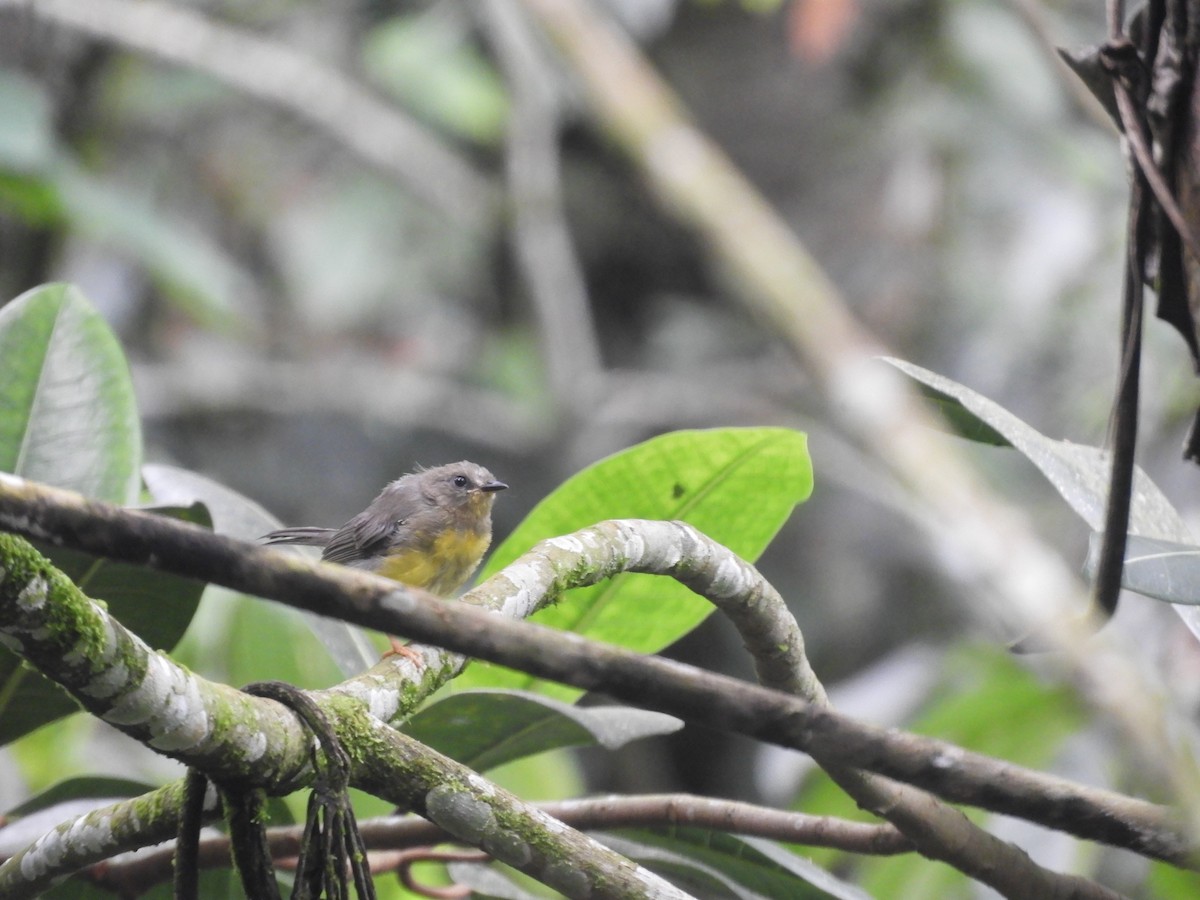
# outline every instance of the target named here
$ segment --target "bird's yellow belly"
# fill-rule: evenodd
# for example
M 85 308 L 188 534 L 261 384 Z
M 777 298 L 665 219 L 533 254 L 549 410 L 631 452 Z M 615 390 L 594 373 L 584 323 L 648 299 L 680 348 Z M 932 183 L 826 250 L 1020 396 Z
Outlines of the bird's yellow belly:
M 477 566 L 490 541 L 490 535 L 469 531 L 452 531 L 439 535 L 428 547 L 407 549 L 384 556 L 376 570 L 378 574 L 402 583 L 429 590 L 440 595 L 451 595 L 460 588 Z

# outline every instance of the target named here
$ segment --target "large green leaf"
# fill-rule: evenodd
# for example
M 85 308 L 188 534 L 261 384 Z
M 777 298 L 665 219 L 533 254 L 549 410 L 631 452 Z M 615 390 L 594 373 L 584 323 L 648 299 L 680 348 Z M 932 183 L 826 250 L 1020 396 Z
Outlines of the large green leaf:
M 110 614 L 156 649 L 169 649 L 177 643 L 191 622 L 204 588 L 204 583 L 148 568 L 102 559 L 38 542 L 36 546 L 89 596 L 105 602 Z M 80 710 L 79 704 L 63 690 L 27 665 L 9 649 L 0 647 L 0 744 L 7 743 L 47 723 Z M 208 527 L 211 523 L 206 509 L 200 503 L 186 508 L 157 508 L 150 511 Z
M 673 732 L 682 727 L 682 721 L 666 714 L 623 707 L 575 707 L 533 694 L 505 691 L 470 691 L 451 694 L 416 713 L 402 728 L 407 734 L 477 771 L 483 771 L 523 757 L 566 746 L 599 745 L 609 749 L 616 749 L 634 740 Z
M 142 448 L 140 425 L 126 360 L 109 326 L 77 289 L 65 284 L 52 284 L 30 290 L 0 310 L 0 469 L 37 481 L 75 490 L 87 496 L 120 504 L 132 503 L 137 499 Z
M 609 518 L 683 519 L 744 558 L 755 561 L 794 509 L 812 491 L 812 471 L 805 434 L 783 428 L 729 428 L 675 432 L 657 437 L 602 460 L 574 475 L 537 506 L 488 560 L 481 578 L 489 577 L 545 538 L 566 534 Z M 656 652 L 691 630 L 711 612 L 712 605 L 671 579 L 627 573 L 600 584 L 567 592 L 556 605 L 536 614 L 537 622 L 640 652 Z M 455 682 L 459 686 L 482 686 L 534 690 L 562 698 L 576 697 L 577 689 L 545 683 L 526 675 L 476 663 Z

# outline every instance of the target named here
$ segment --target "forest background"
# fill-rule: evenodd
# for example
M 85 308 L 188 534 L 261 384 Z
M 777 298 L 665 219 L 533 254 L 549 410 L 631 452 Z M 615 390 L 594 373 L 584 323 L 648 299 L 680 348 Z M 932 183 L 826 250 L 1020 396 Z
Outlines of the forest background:
M 965 612 L 958 563 L 917 528 L 895 475 L 844 421 L 838 398 L 822 394 L 781 329 L 744 301 L 744 278 L 669 201 L 592 110 L 593 97 L 540 30 L 508 3 L 179 4 L 212 32 L 148 29 L 132 3 L 59 3 L 38 14 L 0 4 L 0 298 L 55 280 L 76 284 L 115 330 L 129 359 L 149 458 L 198 471 L 251 497 L 287 523 L 338 524 L 363 507 L 382 484 L 417 465 L 473 458 L 512 485 L 495 508 L 498 539 L 565 478 L 608 454 L 674 428 L 780 425 L 807 432 L 818 485 L 758 562 L 800 619 L 813 664 L 846 712 L 886 724 L 944 723 L 939 735 L 1002 756 L 1069 705 L 1069 730 L 1046 739 L 1045 762 L 1128 788 L 1098 724 L 1003 653 L 1005 635 Z M 607 4 L 694 120 L 788 224 L 855 314 L 891 353 L 969 385 L 1052 437 L 1102 444 L 1115 380 L 1127 175 L 1114 128 L 1052 53 L 1103 39 L 1102 11 L 1092 3 L 874 1 L 714 3 L 657 1 Z M 789 803 L 808 773 L 803 758 L 722 733 L 693 729 L 612 752 L 556 753 L 495 776 L 530 798 L 590 791 L 684 791 Z M 335 677 L 298 622 L 277 608 L 247 604 L 203 612 L 176 655 L 192 668 L 232 684 L 270 675 L 314 687 Z M 1148 326 L 1140 463 L 1189 521 L 1194 477 L 1178 452 L 1198 395 L 1185 345 L 1162 324 Z M 3 751 L 0 807 L 8 808 L 65 775 L 106 769 L 155 781 L 178 770 L 152 753 L 129 760 L 127 744 L 82 716 L 42 729 Z M 1083 565 L 1089 531 L 1018 453 L 963 443 L 960 448 L 1074 568 Z M 1152 630 L 1170 651 L 1164 670 L 1184 711 L 1197 708 L 1195 642 L 1161 603 L 1135 597 L 1122 604 L 1114 630 Z M 753 672 L 732 626 L 715 615 L 668 655 L 749 679 Z M 1116 863 L 1116 883 L 1144 887 L 1145 870 Z M 664 169 L 687 157 L 684 143 L 660 147 Z M 1073 856 L 1068 838 L 1045 853 Z

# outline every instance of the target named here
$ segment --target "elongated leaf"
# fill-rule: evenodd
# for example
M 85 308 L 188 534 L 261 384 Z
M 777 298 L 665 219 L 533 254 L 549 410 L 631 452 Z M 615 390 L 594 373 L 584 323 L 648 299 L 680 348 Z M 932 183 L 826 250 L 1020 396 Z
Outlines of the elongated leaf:
M 108 325 L 75 287 L 53 283 L 30 291 L 0 309 L 0 469 L 29 479 L 68 488 L 94 498 L 122 504 L 136 502 L 142 449 L 140 425 L 128 368 L 121 350 Z
M 902 360 L 886 359 L 894 366 L 922 385 L 925 392 L 936 396 L 943 411 L 954 410 L 948 421 L 963 428 L 961 435 L 971 438 L 982 430 L 996 433 L 1033 463 L 1046 477 L 1060 495 L 1094 532 L 1102 531 L 1110 465 L 1110 455 L 1097 448 L 1049 438 L 992 401 L 949 379 Z M 1134 474 L 1129 525 L 1130 535 L 1191 544 L 1193 539 L 1181 516 L 1141 468 L 1136 467 Z M 1196 637 L 1200 639 L 1200 608 L 1176 605 L 1176 612 Z
M 871 900 L 870 895 L 838 878 L 806 859 L 786 851 L 768 842 L 697 828 L 673 827 L 665 829 L 630 829 L 598 836 L 601 841 L 623 855 L 655 871 L 687 890 L 698 891 L 698 896 L 783 900 L 835 897 L 839 900 Z
M 886 361 L 919 383 L 926 395 L 937 398 L 940 410 L 953 413 L 948 418 L 962 436 L 972 439 L 985 434 L 984 442 L 1011 445 L 1038 468 L 1075 512 L 1094 530 L 1102 529 L 1111 456 L 1098 448 L 1047 437 L 996 403 L 954 381 L 910 363 L 895 359 Z M 1191 540 L 1180 514 L 1139 467 L 1136 471 L 1130 521 L 1130 533 L 1172 540 Z
M 409 735 L 477 771 L 484 771 L 515 759 L 561 747 L 597 744 L 611 750 L 641 738 L 674 732 L 682 726 L 683 722 L 669 715 L 624 707 L 576 707 L 533 694 L 497 690 L 454 693 L 423 709 L 411 718 L 403 729 Z
M 1200 605 L 1200 546 L 1131 535 L 1128 540 L 1122 582 L 1123 587 L 1149 597 L 1175 604 Z M 1085 568 L 1089 575 L 1094 571 L 1102 537 L 1098 532 L 1090 536 L 1088 557 Z
M 191 622 L 204 588 L 203 583 L 143 567 L 96 558 L 85 554 L 37 542 L 35 546 L 92 598 L 105 602 L 114 617 L 155 649 L 169 649 L 177 643 Z M 7 743 L 34 729 L 78 710 L 79 704 L 59 687 L 26 665 L 8 648 L 0 647 L 0 744 Z M 209 527 L 211 523 L 206 509 L 200 504 L 185 508 L 165 507 L 150 511 Z
M 213 515 L 213 527 L 217 532 L 253 542 L 269 531 L 279 528 L 283 524 L 256 502 L 228 487 L 194 472 L 167 465 L 150 464 L 143 467 L 143 474 L 147 487 L 157 502 L 188 503 L 199 500 L 209 507 Z M 363 630 L 347 623 L 301 611 L 300 616 L 328 652 L 345 676 L 357 675 L 378 661 L 378 653 Z
M 785 428 L 731 428 L 674 432 L 650 440 L 604 459 L 576 474 L 541 502 L 489 559 L 481 578 L 490 576 L 547 537 L 566 534 L 607 518 L 683 519 L 748 560 L 755 561 L 797 505 L 812 493 L 812 472 L 805 435 Z M 690 631 L 712 611 L 708 603 L 671 579 L 628 574 L 597 585 L 567 592 L 556 606 L 537 613 L 536 621 L 641 652 L 655 652 Z M 579 691 L 475 663 L 455 684 L 474 687 L 491 686 L 534 690 L 561 698 L 577 697 Z

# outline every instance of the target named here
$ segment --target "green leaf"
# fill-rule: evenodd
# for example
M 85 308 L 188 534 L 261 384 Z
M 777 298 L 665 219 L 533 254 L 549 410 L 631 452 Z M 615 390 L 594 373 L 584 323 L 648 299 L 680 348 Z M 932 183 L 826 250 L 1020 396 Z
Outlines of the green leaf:
M 800 900 L 831 897 L 841 900 L 870 900 L 869 894 L 839 879 L 804 857 L 788 852 L 769 842 L 698 828 L 677 826 L 663 829 L 623 829 L 617 833 L 598 836 L 601 841 L 623 855 L 647 867 L 685 889 L 706 897 L 730 897 L 744 899 Z
M 532 694 L 504 691 L 468 691 L 450 695 L 420 710 L 402 728 L 407 734 L 477 771 L 484 771 L 519 758 L 562 747 L 598 744 L 611 751 L 637 739 L 674 732 L 682 727 L 682 721 L 664 714 L 625 707 L 575 707 Z
M 0 310 L 0 470 L 76 491 L 90 497 L 122 505 L 137 500 L 142 449 L 140 424 L 126 360 L 109 326 L 77 289 L 63 284 L 52 284 L 30 290 Z
M 954 381 L 907 362 L 889 358 L 884 360 L 920 384 L 924 393 L 937 399 L 939 407 L 964 437 L 1011 446 L 1027 458 L 1041 471 L 1071 508 L 1094 530 L 1102 529 L 1111 457 L 1099 448 L 1048 438 L 996 403 Z M 1188 541 L 1190 536 L 1179 514 L 1148 476 L 1139 467 L 1136 471 L 1130 519 L 1130 533 L 1171 540 Z
M 1121 587 L 1152 598 L 1175 604 L 1200 605 L 1200 546 L 1160 540 L 1132 535 L 1128 537 Z M 1097 564 L 1102 537 L 1101 533 L 1093 533 L 1090 538 L 1085 570 L 1089 578 L 1093 575 Z
M 806 499 L 812 491 L 812 470 L 804 433 L 782 428 L 728 428 L 676 432 L 657 437 L 600 461 L 573 476 L 536 506 L 486 563 L 481 580 L 500 570 L 545 538 L 567 534 L 606 519 L 637 518 L 686 521 L 747 560 L 756 560 L 799 502 Z M 670 578 L 627 573 L 600 584 L 567 592 L 557 604 L 536 614 L 537 622 L 640 652 L 655 653 L 695 627 L 713 610 L 710 604 Z M 576 689 L 541 682 L 528 676 L 475 662 L 454 684 L 461 687 L 499 687 L 533 690 L 566 700 L 580 694 Z
M 104 602 L 114 617 L 155 649 L 171 649 L 184 634 L 195 612 L 204 588 L 204 583 L 148 568 L 96 558 L 82 553 L 36 542 L 35 546 L 43 553 L 90 597 Z M 78 711 L 81 707 L 69 694 L 26 664 L 8 648 L 0 647 L 0 744 L 5 744 L 47 723 Z M 186 508 L 157 508 L 149 511 L 206 526 L 211 522 L 202 504 Z

